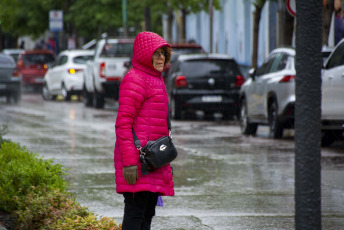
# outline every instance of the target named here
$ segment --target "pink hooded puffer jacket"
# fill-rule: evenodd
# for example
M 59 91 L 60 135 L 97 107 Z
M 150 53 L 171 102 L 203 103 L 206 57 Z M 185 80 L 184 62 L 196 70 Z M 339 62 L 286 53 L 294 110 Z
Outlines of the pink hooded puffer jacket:
M 132 131 L 133 128 L 143 147 L 149 140 L 155 140 L 161 137 L 169 134 L 167 122 L 168 114 L 168 97 L 163 79 L 161 73 L 154 68 L 152 64 L 152 55 L 156 49 L 166 46 L 170 48 L 170 46 L 163 38 L 156 34 L 151 32 L 142 32 L 137 35 L 134 43 L 132 63 L 133 67 L 123 79 L 120 86 L 119 97 L 119 105 L 116 123 L 116 141 L 114 154 L 116 182 L 116 193 L 148 191 L 160 193 L 159 195 L 174 196 L 174 184 L 172 178 L 172 171 L 169 164 L 147 175 L 141 175 L 141 164 L 139 160 L 139 151 L 135 148 Z M 122 168 L 134 165 L 138 165 L 139 178 L 134 185 L 130 185 L 124 180 Z

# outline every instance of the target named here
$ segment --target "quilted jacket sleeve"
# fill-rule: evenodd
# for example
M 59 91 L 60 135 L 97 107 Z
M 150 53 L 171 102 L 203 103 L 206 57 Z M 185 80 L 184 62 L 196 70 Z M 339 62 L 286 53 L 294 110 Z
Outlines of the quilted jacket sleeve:
M 120 147 L 120 153 L 122 157 L 123 165 L 125 167 L 133 165 L 137 165 L 139 160 L 139 152 L 135 147 L 133 138 L 132 129 L 135 119 L 145 98 L 145 83 L 144 79 L 136 75 L 131 72 L 129 72 L 124 78 L 121 83 L 120 87 L 119 96 L 119 105 L 117 118 L 116 123 L 116 136 L 118 143 Z

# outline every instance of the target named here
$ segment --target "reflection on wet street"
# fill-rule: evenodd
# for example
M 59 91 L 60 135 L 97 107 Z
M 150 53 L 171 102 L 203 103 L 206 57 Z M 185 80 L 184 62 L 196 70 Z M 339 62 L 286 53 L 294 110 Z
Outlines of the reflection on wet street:
M 240 135 L 240 130 L 235 121 L 207 120 L 189 120 L 185 121 L 172 121 L 173 137 L 179 152 L 178 158 L 173 162 L 175 189 L 176 193 L 174 197 L 163 197 L 165 207 L 157 207 L 157 215 L 153 220 L 152 229 L 229 229 L 233 230 L 294 229 L 294 144 L 293 137 L 276 140 L 268 139 L 264 128 L 258 128 L 258 137 L 244 137 Z M 123 197 L 115 192 L 113 157 L 115 138 L 116 103 L 108 103 L 106 109 L 100 110 L 85 107 L 81 102 L 43 101 L 40 95 L 26 94 L 19 105 L 8 105 L 0 101 L 0 124 L 7 124 L 9 132 L 5 137 L 19 143 L 31 151 L 38 153 L 45 158 L 55 158 L 54 162 L 62 164 L 68 169 L 68 179 L 71 184 L 71 190 L 81 204 L 87 206 L 98 215 L 113 217 L 121 224 L 123 212 Z M 322 149 L 322 201 L 323 229 L 343 229 L 344 221 L 344 143 L 338 143 L 330 147 Z

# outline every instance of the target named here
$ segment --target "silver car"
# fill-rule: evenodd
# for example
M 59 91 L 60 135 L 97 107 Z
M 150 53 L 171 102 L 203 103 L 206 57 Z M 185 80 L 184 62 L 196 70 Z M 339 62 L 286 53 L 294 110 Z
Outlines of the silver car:
M 284 128 L 293 128 L 294 124 L 295 87 L 295 76 L 296 74 L 294 62 L 295 56 L 295 50 L 292 48 L 277 48 L 271 52 L 269 56 L 260 68 L 256 70 L 252 69 L 250 71 L 250 77 L 242 86 L 240 92 L 240 102 L 241 106 L 240 111 L 240 121 L 242 133 L 246 135 L 255 135 L 257 130 L 258 125 L 269 125 L 269 136 L 275 138 L 282 138 Z
M 0 96 L 6 96 L 7 102 L 10 103 L 12 98 L 14 103 L 18 103 L 20 101 L 21 97 L 21 80 L 14 58 L 9 55 L 4 54 L 0 54 Z
M 324 146 L 332 144 L 335 140 L 343 138 L 344 114 L 344 105 L 343 101 L 344 97 L 344 39 L 340 41 L 330 55 L 322 71 L 322 132 L 322 145 Z

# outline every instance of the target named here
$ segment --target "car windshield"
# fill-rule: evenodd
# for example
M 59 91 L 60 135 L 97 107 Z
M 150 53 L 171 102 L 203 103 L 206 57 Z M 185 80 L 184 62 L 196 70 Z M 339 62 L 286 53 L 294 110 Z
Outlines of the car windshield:
M 101 54 L 102 57 L 130 57 L 132 56 L 133 48 L 133 43 L 106 43 L 104 47 Z
M 86 55 L 82 56 L 77 56 L 73 58 L 73 63 L 80 64 L 84 64 L 89 60 L 91 60 L 93 56 L 91 55 Z
M 25 65 L 43 64 L 45 64 L 50 63 L 54 61 L 54 56 L 51 54 L 27 54 L 23 55 L 23 61 Z
M 188 77 L 194 77 L 201 76 L 218 73 L 221 74 L 225 73 L 229 75 L 236 75 L 240 74 L 240 71 L 237 64 L 235 62 L 231 60 L 211 59 L 202 59 L 200 60 L 190 60 L 183 63 L 182 62 L 181 69 L 183 74 L 187 74 Z

